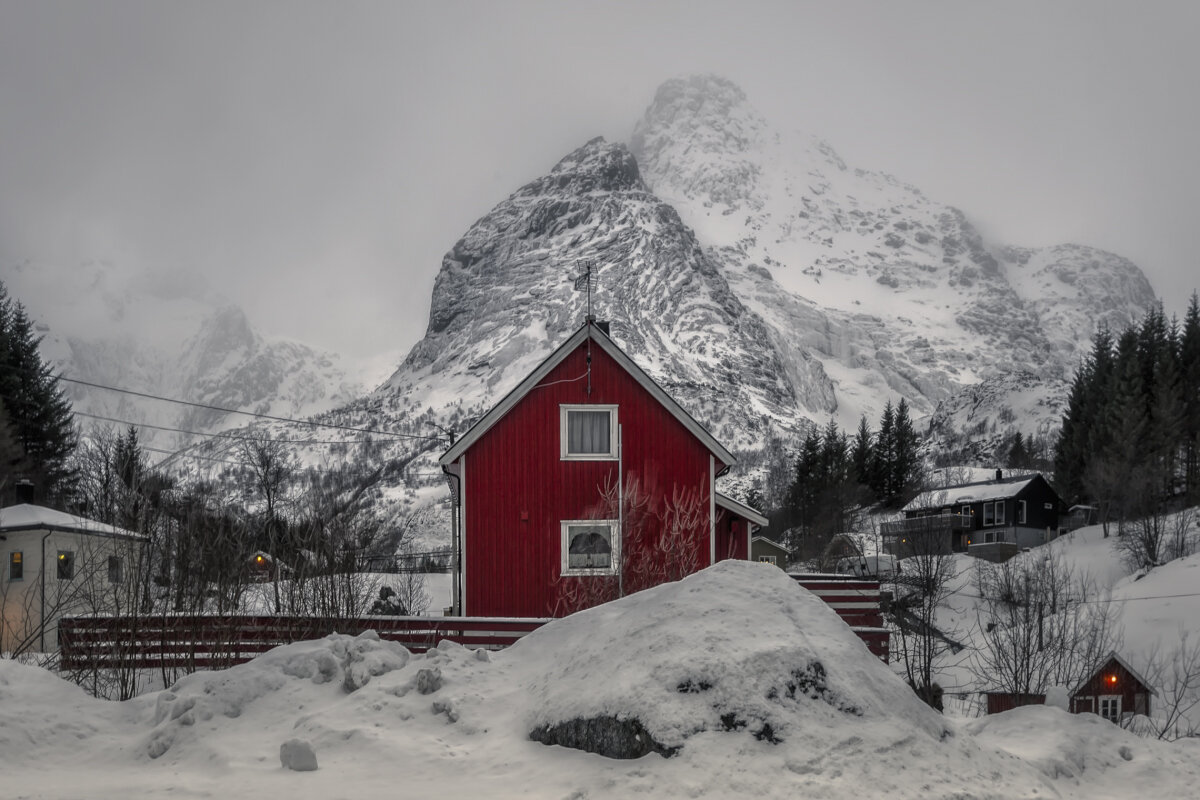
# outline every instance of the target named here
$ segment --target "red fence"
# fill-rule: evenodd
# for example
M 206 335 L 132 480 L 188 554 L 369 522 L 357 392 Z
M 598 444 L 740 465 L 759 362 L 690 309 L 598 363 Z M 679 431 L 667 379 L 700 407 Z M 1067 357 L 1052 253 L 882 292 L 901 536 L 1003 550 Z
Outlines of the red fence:
M 59 623 L 61 668 L 65 670 L 124 667 L 145 668 L 219 669 L 245 662 L 279 645 L 338 633 L 354 635 L 374 629 L 382 639 L 398 642 L 412 651 L 423 652 L 445 639 L 476 648 L 504 648 L 545 623 L 546 619 L 515 619 L 443 617 L 391 617 L 317 618 L 310 617 L 227 615 L 220 616 L 180 615 L 176 616 L 63 618 Z
M 382 639 L 396 642 L 419 653 L 446 639 L 469 647 L 504 648 L 550 620 L 538 618 L 421 617 L 359 617 L 323 618 L 264 615 L 175 615 L 148 617 L 96 617 L 64 618 L 58 623 L 62 670 L 127 667 L 138 668 L 220 669 L 245 662 L 277 646 L 336 633 L 354 635 L 374 629 Z M 876 656 L 887 662 L 889 651 L 889 632 L 884 628 L 880 611 L 879 582 L 835 575 L 795 575 L 791 576 L 831 606 Z
M 887 663 L 891 646 L 889 631 L 884 627 L 880 603 L 880 585 L 878 581 L 866 580 L 857 577 L 834 574 L 791 574 L 792 578 L 805 588 L 814 593 L 834 609 L 867 646 L 870 651 Z

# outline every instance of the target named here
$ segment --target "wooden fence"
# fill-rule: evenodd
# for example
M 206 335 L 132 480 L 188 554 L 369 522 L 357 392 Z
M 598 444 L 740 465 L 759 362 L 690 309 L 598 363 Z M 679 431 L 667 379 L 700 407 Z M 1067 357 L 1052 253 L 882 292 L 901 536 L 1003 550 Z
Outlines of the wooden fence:
M 147 617 L 88 617 L 66 618 L 59 621 L 60 663 L 63 670 L 130 668 L 220 669 L 243 663 L 279 645 L 322 637 L 332 632 L 354 635 L 373 629 L 383 639 L 396 642 L 418 653 L 434 647 L 442 639 L 472 647 L 494 649 L 505 647 L 544 624 L 547 619 L 521 619 L 441 617 L 383 617 L 323 618 L 265 615 L 172 615 Z
M 323 618 L 268 615 L 167 615 L 159 616 L 62 618 L 59 623 L 61 669 L 68 670 L 131 668 L 219 669 L 245 662 L 277 646 L 336 633 L 354 635 L 374 629 L 382 639 L 397 642 L 414 652 L 423 652 L 445 639 L 470 647 L 496 649 L 506 647 L 551 620 L 542 618 L 400 617 L 383 616 Z M 851 576 L 829 575 L 791 575 L 795 580 L 829 604 L 874 654 L 886 662 L 889 654 L 889 633 L 882 623 L 879 583 Z

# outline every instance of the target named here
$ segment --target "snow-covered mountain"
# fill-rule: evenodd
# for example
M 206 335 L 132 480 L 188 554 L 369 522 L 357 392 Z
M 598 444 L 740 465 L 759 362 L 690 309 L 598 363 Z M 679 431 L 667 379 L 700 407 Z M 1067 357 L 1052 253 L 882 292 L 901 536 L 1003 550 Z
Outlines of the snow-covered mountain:
M 308 416 L 348 402 L 364 390 L 333 354 L 320 352 L 297 342 L 269 339 L 256 330 L 241 309 L 191 274 L 132 273 L 106 261 L 68 267 L 30 262 L 5 269 L 4 280 L 11 294 L 24 303 L 44 337 L 42 355 L 67 376 L 82 381 L 227 408 L 291 417 Z M 250 418 L 103 390 L 74 383 L 63 384 L 77 413 L 202 432 L 246 424 Z M 141 430 L 142 440 L 156 448 L 172 450 L 195 443 L 198 437 L 146 427 Z
M 769 431 L 795 431 L 833 417 L 850 430 L 864 413 L 874 423 L 887 400 L 907 399 L 917 415 L 929 415 L 939 441 L 957 442 L 986 430 L 988 454 L 1011 431 L 1045 435 L 1057 424 L 1070 377 L 1099 322 L 1119 328 L 1143 315 L 1156 301 L 1149 283 L 1135 264 L 1112 254 L 1076 245 L 1022 250 L 986 241 L 962 213 L 887 175 L 850 168 L 829 145 L 813 137 L 775 130 L 752 109 L 741 90 L 722 78 L 703 76 L 667 81 L 636 126 L 630 146 L 595 139 L 565 157 L 546 175 L 527 184 L 474 224 L 446 255 L 435 285 L 428 331 L 388 382 L 363 404 L 394 418 L 422 414 L 460 431 L 506 392 L 584 320 L 585 298 L 571 283 L 589 261 L 597 272 L 596 315 L 612 321 L 613 338 L 722 440 L 746 452 L 759 448 Z

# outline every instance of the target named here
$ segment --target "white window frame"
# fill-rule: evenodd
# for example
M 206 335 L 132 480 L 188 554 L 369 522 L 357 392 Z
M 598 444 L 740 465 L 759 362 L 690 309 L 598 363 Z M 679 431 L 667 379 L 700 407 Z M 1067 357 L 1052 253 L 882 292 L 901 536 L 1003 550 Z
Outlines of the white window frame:
M 618 520 L 607 519 L 601 520 L 586 519 L 582 520 L 562 520 L 561 525 L 561 576 L 616 576 L 620 561 L 620 538 L 618 534 L 619 524 Z M 611 549 L 610 566 L 606 568 L 570 568 L 569 560 L 570 530 L 572 526 L 607 527 Z
M 1027 524 L 1027 505 L 1025 500 L 1017 500 L 1016 517 L 1016 524 L 1024 525 Z
M 996 501 L 993 505 L 993 514 L 994 524 L 997 526 L 1002 526 L 1006 524 L 1005 518 L 1006 514 L 1006 503 L 1003 501 Z
M 994 508 L 992 503 L 984 503 L 982 507 L 983 511 L 982 516 L 982 526 L 987 527 L 993 526 L 995 523 Z
M 617 437 L 618 426 L 617 405 L 595 404 L 565 404 L 560 406 L 560 456 L 563 461 L 614 461 L 618 459 L 617 448 Z M 581 453 L 573 454 L 568 452 L 569 437 L 568 432 L 568 418 L 571 411 L 583 411 L 596 412 L 607 411 L 609 415 L 609 453 Z
M 776 556 L 772 555 L 759 555 L 757 559 L 758 563 L 766 563 L 772 565 L 777 565 L 777 560 Z
M 1098 712 L 1101 717 L 1119 725 L 1121 719 L 1122 709 L 1122 695 L 1118 694 L 1116 695 L 1103 695 L 1099 697 Z M 1110 716 L 1107 712 L 1109 706 L 1113 706 L 1114 713 Z

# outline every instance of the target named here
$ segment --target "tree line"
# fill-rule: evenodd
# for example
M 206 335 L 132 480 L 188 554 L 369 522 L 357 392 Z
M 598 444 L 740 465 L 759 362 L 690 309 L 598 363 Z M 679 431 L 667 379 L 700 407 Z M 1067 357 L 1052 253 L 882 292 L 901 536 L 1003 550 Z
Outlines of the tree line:
M 1139 322 L 1116 334 L 1104 327 L 1095 334 L 1089 356 L 1075 375 L 1054 454 L 1055 486 L 1065 501 L 1095 506 L 1105 526 L 1114 521 L 1120 534 L 1137 521 L 1158 520 L 1166 510 L 1200 501 L 1200 304 L 1194 293 L 1182 323 L 1167 318 L 1160 307 L 1151 311 Z M 1152 563 L 1160 554 L 1156 551 L 1143 554 Z

